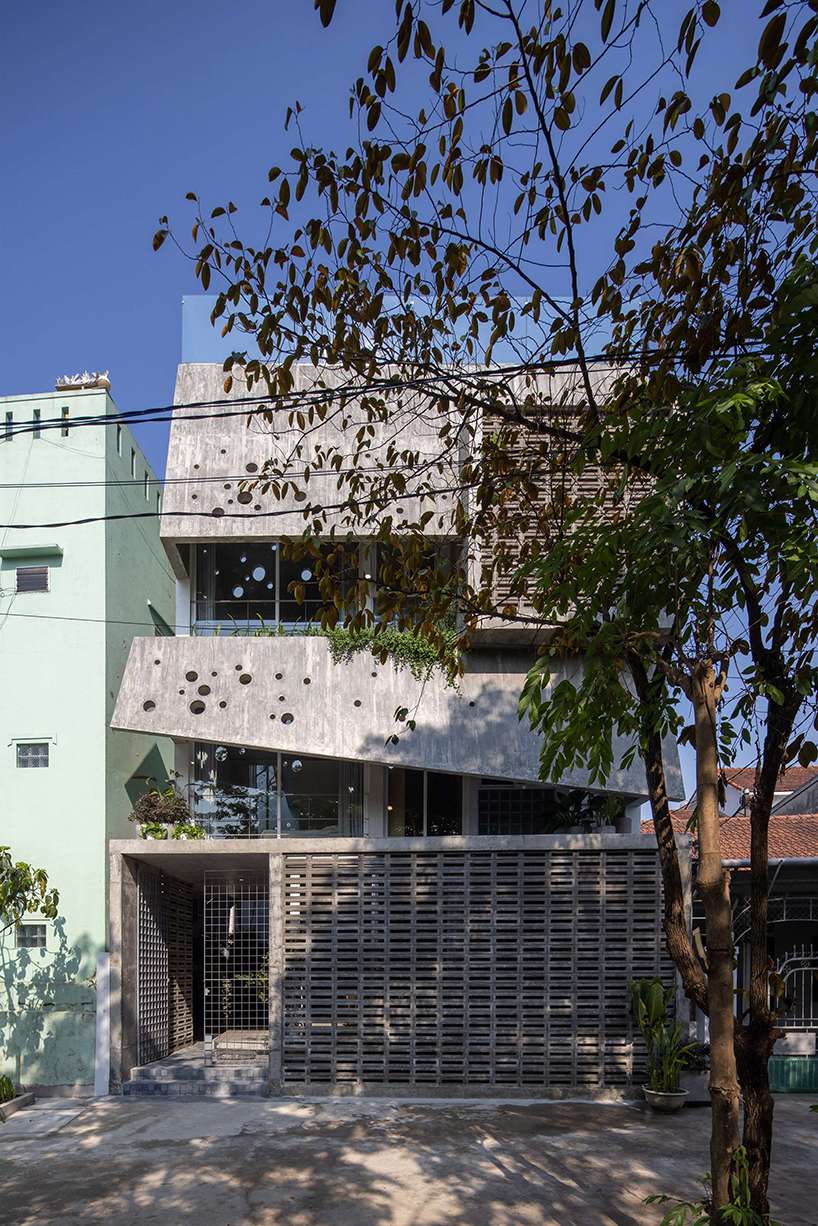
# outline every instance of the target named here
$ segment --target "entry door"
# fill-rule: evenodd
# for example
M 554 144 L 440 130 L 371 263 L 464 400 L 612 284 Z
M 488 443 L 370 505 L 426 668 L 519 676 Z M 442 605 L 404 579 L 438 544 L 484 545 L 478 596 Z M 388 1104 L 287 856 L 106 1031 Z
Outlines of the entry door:
M 269 980 L 268 971 L 269 897 L 268 882 L 265 876 L 249 873 L 205 873 L 204 892 L 204 1025 L 206 1058 L 213 1063 L 266 1062 L 269 1047 Z

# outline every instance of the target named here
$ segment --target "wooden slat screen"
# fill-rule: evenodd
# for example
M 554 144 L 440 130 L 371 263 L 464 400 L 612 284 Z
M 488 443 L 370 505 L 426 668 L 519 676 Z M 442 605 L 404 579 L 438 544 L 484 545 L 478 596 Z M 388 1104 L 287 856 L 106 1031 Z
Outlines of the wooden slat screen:
M 673 969 L 661 949 L 661 880 L 654 849 L 390 852 L 284 855 L 283 1083 L 290 1086 L 503 1087 L 531 1088 L 616 1087 L 630 1085 L 641 1056 L 628 1011 L 628 983 L 633 976 L 661 974 L 671 983 Z

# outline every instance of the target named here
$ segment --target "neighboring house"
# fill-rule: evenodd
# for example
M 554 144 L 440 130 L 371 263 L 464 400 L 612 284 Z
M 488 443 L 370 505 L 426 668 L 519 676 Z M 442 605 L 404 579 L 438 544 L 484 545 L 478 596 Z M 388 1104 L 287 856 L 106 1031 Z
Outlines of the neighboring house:
M 78 418 L 117 414 L 105 379 L 87 378 L 83 387 L 65 386 L 50 394 L 4 397 L 0 402 L 0 843 L 10 846 L 13 857 L 46 869 L 60 893 L 60 916 L 53 923 L 31 915 L 0 939 L 0 1070 L 19 1082 L 59 1092 L 93 1085 L 97 955 L 106 948 L 106 844 L 108 837 L 128 835 L 131 806 L 150 776 L 164 777 L 172 764 L 167 743 L 148 731 L 115 735 L 108 726 L 133 634 L 167 633 L 174 617 L 172 575 L 159 542 L 157 518 L 104 520 L 106 516 L 134 516 L 159 510 L 160 486 L 125 424 L 78 427 Z M 73 519 L 89 519 L 87 523 L 59 526 Z
M 814 1060 L 818 1033 L 818 811 L 782 812 L 782 804 L 795 803 L 796 797 L 815 785 L 814 781 L 774 808 L 769 825 L 769 875 L 768 954 L 781 976 L 788 1006 L 779 1023 L 787 1036 L 779 1042 L 773 1071 L 775 1088 L 818 1088 L 818 1061 Z M 721 827 L 722 853 L 726 867 L 730 870 L 734 937 L 736 945 L 736 986 L 739 1005 L 750 978 L 750 817 L 743 813 L 723 816 Z M 681 834 L 689 829 L 694 810 L 688 808 L 672 812 L 674 828 Z M 701 907 L 694 895 L 694 924 L 705 925 Z M 695 872 L 696 846 L 694 829 L 692 846 Z M 798 1061 L 802 1056 L 814 1057 L 808 1065 Z M 643 822 L 643 831 L 652 831 L 652 822 Z
M 756 766 L 748 766 L 737 768 L 728 768 L 724 775 L 724 798 L 722 809 L 725 814 L 731 815 L 735 813 L 749 811 L 749 805 L 755 785 Z M 787 804 L 793 796 L 810 784 L 818 784 L 818 767 L 808 767 L 792 766 L 783 771 L 779 777 L 774 795 L 775 800 L 774 811 Z M 818 810 L 818 798 L 808 805 L 802 804 L 798 811 L 804 812 Z M 696 804 L 695 795 L 691 803 Z
M 634 1034 L 628 1010 L 628 978 L 638 974 L 670 974 L 660 932 L 661 884 L 655 845 L 639 833 L 638 814 L 647 790 L 639 762 L 592 789 L 583 772 L 545 784 L 540 781 L 539 739 L 517 715 L 517 700 L 534 655 L 530 627 L 487 625 L 477 634 L 457 689 L 436 673 L 425 679 L 364 653 L 335 664 L 326 637 L 308 630 L 320 602 L 309 560 L 285 556 L 281 542 L 303 532 L 299 489 L 279 503 L 271 494 L 241 488 L 277 444 L 268 427 L 234 415 L 194 421 L 177 408 L 171 432 L 161 536 L 177 577 L 176 638 L 134 640 L 112 726 L 173 739 L 181 783 L 205 840 L 112 843 L 113 1085 L 129 1079 L 131 1071 L 183 1047 L 213 1064 L 263 1060 L 258 1077 L 286 1090 L 443 1086 L 470 1090 L 625 1086 L 634 1076 Z M 177 375 L 176 405 L 223 398 L 222 365 L 183 362 Z M 347 564 L 376 603 L 381 561 L 372 537 L 350 543 Z M 396 708 L 417 706 L 417 728 L 394 741 Z M 443 560 L 463 543 L 438 527 L 428 542 Z M 410 441 L 423 454 L 438 444 L 435 430 L 419 422 Z M 297 392 L 315 378 L 307 367 L 294 367 Z M 331 496 L 335 478 L 312 476 L 310 494 L 323 485 Z M 671 747 L 672 784 L 679 795 L 682 780 Z M 148 1076 L 138 1073 L 128 1089 L 151 1089 Z

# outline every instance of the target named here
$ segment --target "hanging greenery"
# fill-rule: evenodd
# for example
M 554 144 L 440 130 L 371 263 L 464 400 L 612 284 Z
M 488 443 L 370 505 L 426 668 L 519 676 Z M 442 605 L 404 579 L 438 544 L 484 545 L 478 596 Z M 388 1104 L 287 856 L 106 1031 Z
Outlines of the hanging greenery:
M 353 630 L 338 628 L 324 631 L 334 663 L 345 663 L 361 652 L 368 651 L 382 663 L 389 660 L 398 668 L 408 668 L 416 679 L 423 680 L 436 669 L 444 674 L 448 686 L 455 687 L 459 671 L 460 659 L 457 647 L 457 634 L 453 629 L 443 632 L 441 644 L 431 642 L 417 633 L 388 627 L 379 626 Z

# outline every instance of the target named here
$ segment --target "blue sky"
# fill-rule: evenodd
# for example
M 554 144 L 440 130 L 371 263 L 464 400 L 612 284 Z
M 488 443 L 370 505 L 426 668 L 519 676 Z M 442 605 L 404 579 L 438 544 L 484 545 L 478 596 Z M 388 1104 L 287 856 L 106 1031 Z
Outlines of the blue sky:
M 170 403 L 180 348 L 182 295 L 197 289 L 190 265 L 168 245 L 155 255 L 150 244 L 158 217 L 165 212 L 188 224 L 187 190 L 197 190 L 205 200 L 230 195 L 239 205 L 253 206 L 267 191 L 267 167 L 286 154 L 294 141 L 281 130 L 287 104 L 312 92 L 305 118 L 321 140 L 341 138 L 346 124 L 347 85 L 361 70 L 369 41 L 366 0 L 343 0 L 330 35 L 322 29 L 310 0 L 196 0 L 140 0 L 140 4 L 10 0 L 4 7 L 0 102 L 4 119 L 2 138 L 3 189 L 0 193 L 3 292 L 0 296 L 0 395 L 49 390 L 59 375 L 83 369 L 110 368 L 113 394 L 121 409 Z M 166 427 L 154 426 L 137 431 L 153 466 L 163 471 Z
M 5 6 L 1 79 L 3 189 L 0 194 L 3 290 L 0 300 L 0 395 L 49 390 L 59 375 L 83 369 L 110 368 L 114 397 L 122 410 L 170 403 L 180 349 L 182 296 L 196 291 L 191 265 L 168 244 L 155 256 L 150 243 L 159 216 L 165 213 L 186 229 L 192 216 L 184 194 L 193 189 L 211 204 L 231 198 L 250 212 L 267 190 L 266 170 L 286 158 L 294 139 L 283 131 L 284 110 L 298 97 L 305 105 L 304 132 L 318 143 L 341 142 L 347 135 L 347 87 L 363 71 L 369 46 L 392 26 L 392 1 L 341 0 L 330 32 L 322 30 L 311 0 L 140 0 L 140 4 L 9 0 Z M 716 61 L 701 64 L 705 78 L 725 67 L 724 50 L 739 70 L 753 52 L 759 23 L 727 19 Z M 167 426 L 142 426 L 139 437 L 154 467 L 163 471 Z M 688 0 L 668 0 L 668 30 L 673 29 Z

